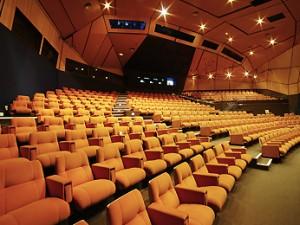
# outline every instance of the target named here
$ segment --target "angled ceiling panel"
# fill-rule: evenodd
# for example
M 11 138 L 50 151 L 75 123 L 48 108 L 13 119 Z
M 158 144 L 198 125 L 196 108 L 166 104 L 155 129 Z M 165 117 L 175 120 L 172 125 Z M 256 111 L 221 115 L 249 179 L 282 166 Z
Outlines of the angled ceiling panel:
M 122 67 L 119 60 L 117 55 L 114 49 L 112 48 L 111 48 L 109 53 L 106 58 L 102 66 L 102 68 L 114 68 L 122 70 Z
M 88 41 L 89 34 L 91 27 L 89 24 L 88 26 L 87 26 L 74 34 L 73 39 L 73 47 L 82 55 L 84 51 L 86 45 L 87 39 Z
M 112 44 L 110 39 L 107 34 L 101 46 L 98 48 L 97 53 L 97 54 L 94 61 L 92 65 L 98 67 L 102 67 L 103 64 L 110 51 L 112 47 Z
M 195 74 L 198 74 L 197 68 L 199 63 L 200 63 L 200 61 L 204 51 L 201 49 L 196 49 L 194 54 L 193 58 L 189 71 L 189 76 L 191 76 Z
M 200 75 L 207 76 L 208 73 L 211 72 L 216 72 L 217 60 L 218 56 L 214 53 L 208 51 L 204 51 L 203 56 L 199 59 L 201 60 L 198 64 L 197 70 Z

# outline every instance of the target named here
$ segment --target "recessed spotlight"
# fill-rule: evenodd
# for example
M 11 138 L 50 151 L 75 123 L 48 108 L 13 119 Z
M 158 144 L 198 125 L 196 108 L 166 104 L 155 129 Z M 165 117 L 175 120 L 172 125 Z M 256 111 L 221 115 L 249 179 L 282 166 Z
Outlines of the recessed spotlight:
M 225 73 L 226 78 L 230 79 L 232 76 L 232 72 L 228 71 Z
M 117 54 L 120 56 L 124 56 L 124 53 L 121 52 Z
M 258 17 L 258 19 L 256 19 L 256 25 L 258 25 L 262 26 L 263 22 L 264 24 L 265 22 L 263 17 Z
M 247 71 L 245 71 L 244 74 L 245 77 L 248 77 L 249 76 L 249 72 Z
M 84 7 L 87 11 L 88 10 L 91 8 L 92 4 L 90 2 L 86 2 L 84 5 Z
M 107 81 L 108 77 L 108 76 L 106 76 L 105 78 Z
M 95 76 L 93 74 L 92 78 L 95 79 Z
M 84 68 L 82 66 L 81 71 L 84 71 Z
M 109 10 L 111 7 L 112 9 L 111 2 L 106 2 L 102 5 L 104 6 L 104 10 Z
M 95 67 L 95 71 L 98 71 L 97 67 L 96 69 Z
M 257 79 L 257 75 L 255 73 L 253 76 L 254 79 Z
M 200 30 L 203 32 L 205 32 L 206 28 L 207 30 L 207 25 L 205 23 L 201 23 L 199 26 Z
M 271 37 L 268 42 L 270 43 L 268 44 L 274 46 L 276 43 L 277 45 L 277 43 L 276 39 Z
M 195 11 L 191 14 L 194 16 L 198 16 L 199 12 L 197 11 Z
M 227 40 L 228 40 L 229 43 L 232 43 L 233 41 L 233 37 L 231 36 L 229 36 Z
M 78 67 L 75 67 L 75 70 L 78 70 Z
M 130 51 L 133 52 L 135 51 L 135 48 L 130 48 Z
M 236 1 L 238 0 L 227 0 L 227 4 L 232 4 Z
M 214 77 L 213 73 L 209 73 L 208 75 L 208 79 L 213 79 Z
M 160 14 L 159 18 L 160 17 L 164 17 L 165 21 L 166 20 L 166 16 L 170 15 L 170 13 L 168 11 L 169 7 L 165 8 L 162 4 L 161 6 L 161 9 L 157 10 Z
M 195 76 L 192 76 L 192 80 L 196 80 L 197 76 L 193 75 Z
M 250 56 L 253 56 L 254 55 L 254 51 L 252 50 L 250 50 L 249 53 Z
M 225 35 L 228 36 L 230 34 L 227 32 L 225 32 Z

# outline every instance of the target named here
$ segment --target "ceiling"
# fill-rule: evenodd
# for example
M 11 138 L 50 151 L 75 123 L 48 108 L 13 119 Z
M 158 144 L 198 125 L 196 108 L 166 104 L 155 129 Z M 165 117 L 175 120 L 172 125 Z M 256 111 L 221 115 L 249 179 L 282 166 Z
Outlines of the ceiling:
M 87 63 L 93 66 L 116 71 L 116 73 L 122 74 L 123 68 L 148 35 L 153 35 L 192 46 L 196 49 L 189 71 L 188 76 L 206 76 L 211 72 L 216 76 L 223 76 L 227 70 L 233 71 L 237 78 L 242 77 L 245 70 L 253 72 L 261 65 L 300 42 L 300 22 L 300 7 L 299 0 L 266 0 L 264 4 L 253 6 L 253 0 L 237 0 L 230 3 L 226 0 L 124 0 L 112 0 L 110 10 L 105 10 L 103 6 L 104 0 L 39 0 L 41 4 L 60 32 L 63 39 L 78 52 Z M 158 34 L 153 30 L 156 23 L 196 36 L 194 43 L 189 43 L 164 35 Z M 112 18 L 135 20 L 141 20 L 146 22 L 146 30 L 111 29 L 108 20 Z M 221 52 L 224 46 L 243 56 L 244 60 L 240 63 L 225 56 Z M 218 43 L 220 47 L 214 51 L 201 47 L 201 43 L 205 39 Z M 269 22 L 267 17 L 283 12 L 284 18 L 274 22 Z M 162 5 L 168 9 L 169 15 L 164 19 L 157 10 L 161 9 Z M 264 19 L 263 25 L 258 25 L 256 21 L 259 17 Z M 268 41 L 272 38 L 276 39 L 276 44 L 272 47 Z M 206 24 L 207 28 L 203 31 L 198 28 L 201 23 Z M 232 37 L 233 41 L 228 43 L 228 37 Z M 254 51 L 254 55 L 250 56 L 248 51 Z M 123 53 L 122 57 L 118 53 Z M 159 48 L 156 53 L 159 54 Z

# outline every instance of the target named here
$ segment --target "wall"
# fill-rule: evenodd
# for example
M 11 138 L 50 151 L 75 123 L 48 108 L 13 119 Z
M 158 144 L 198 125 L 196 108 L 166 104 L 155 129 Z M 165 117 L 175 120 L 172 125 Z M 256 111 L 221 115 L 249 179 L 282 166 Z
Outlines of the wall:
M 64 70 L 65 58 L 70 58 L 80 62 L 85 63 L 81 56 L 72 48 L 71 48 L 62 40 L 59 32 L 46 13 L 43 9 L 38 0 L 5 0 L 3 10 L 0 19 L 0 23 L 4 24 L 10 31 L 13 25 L 14 15 L 17 6 L 21 11 L 31 22 L 39 31 L 59 53 L 57 64 L 57 69 Z

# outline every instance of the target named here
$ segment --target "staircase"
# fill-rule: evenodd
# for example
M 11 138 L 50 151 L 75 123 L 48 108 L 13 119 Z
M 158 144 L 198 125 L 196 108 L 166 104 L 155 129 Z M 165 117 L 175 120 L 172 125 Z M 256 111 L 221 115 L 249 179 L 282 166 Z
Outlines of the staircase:
M 119 94 L 115 104 L 112 110 L 112 115 L 116 117 L 119 117 L 127 115 L 127 112 L 131 110 L 130 109 L 128 105 L 127 104 L 127 94 L 125 93 L 121 94 Z

